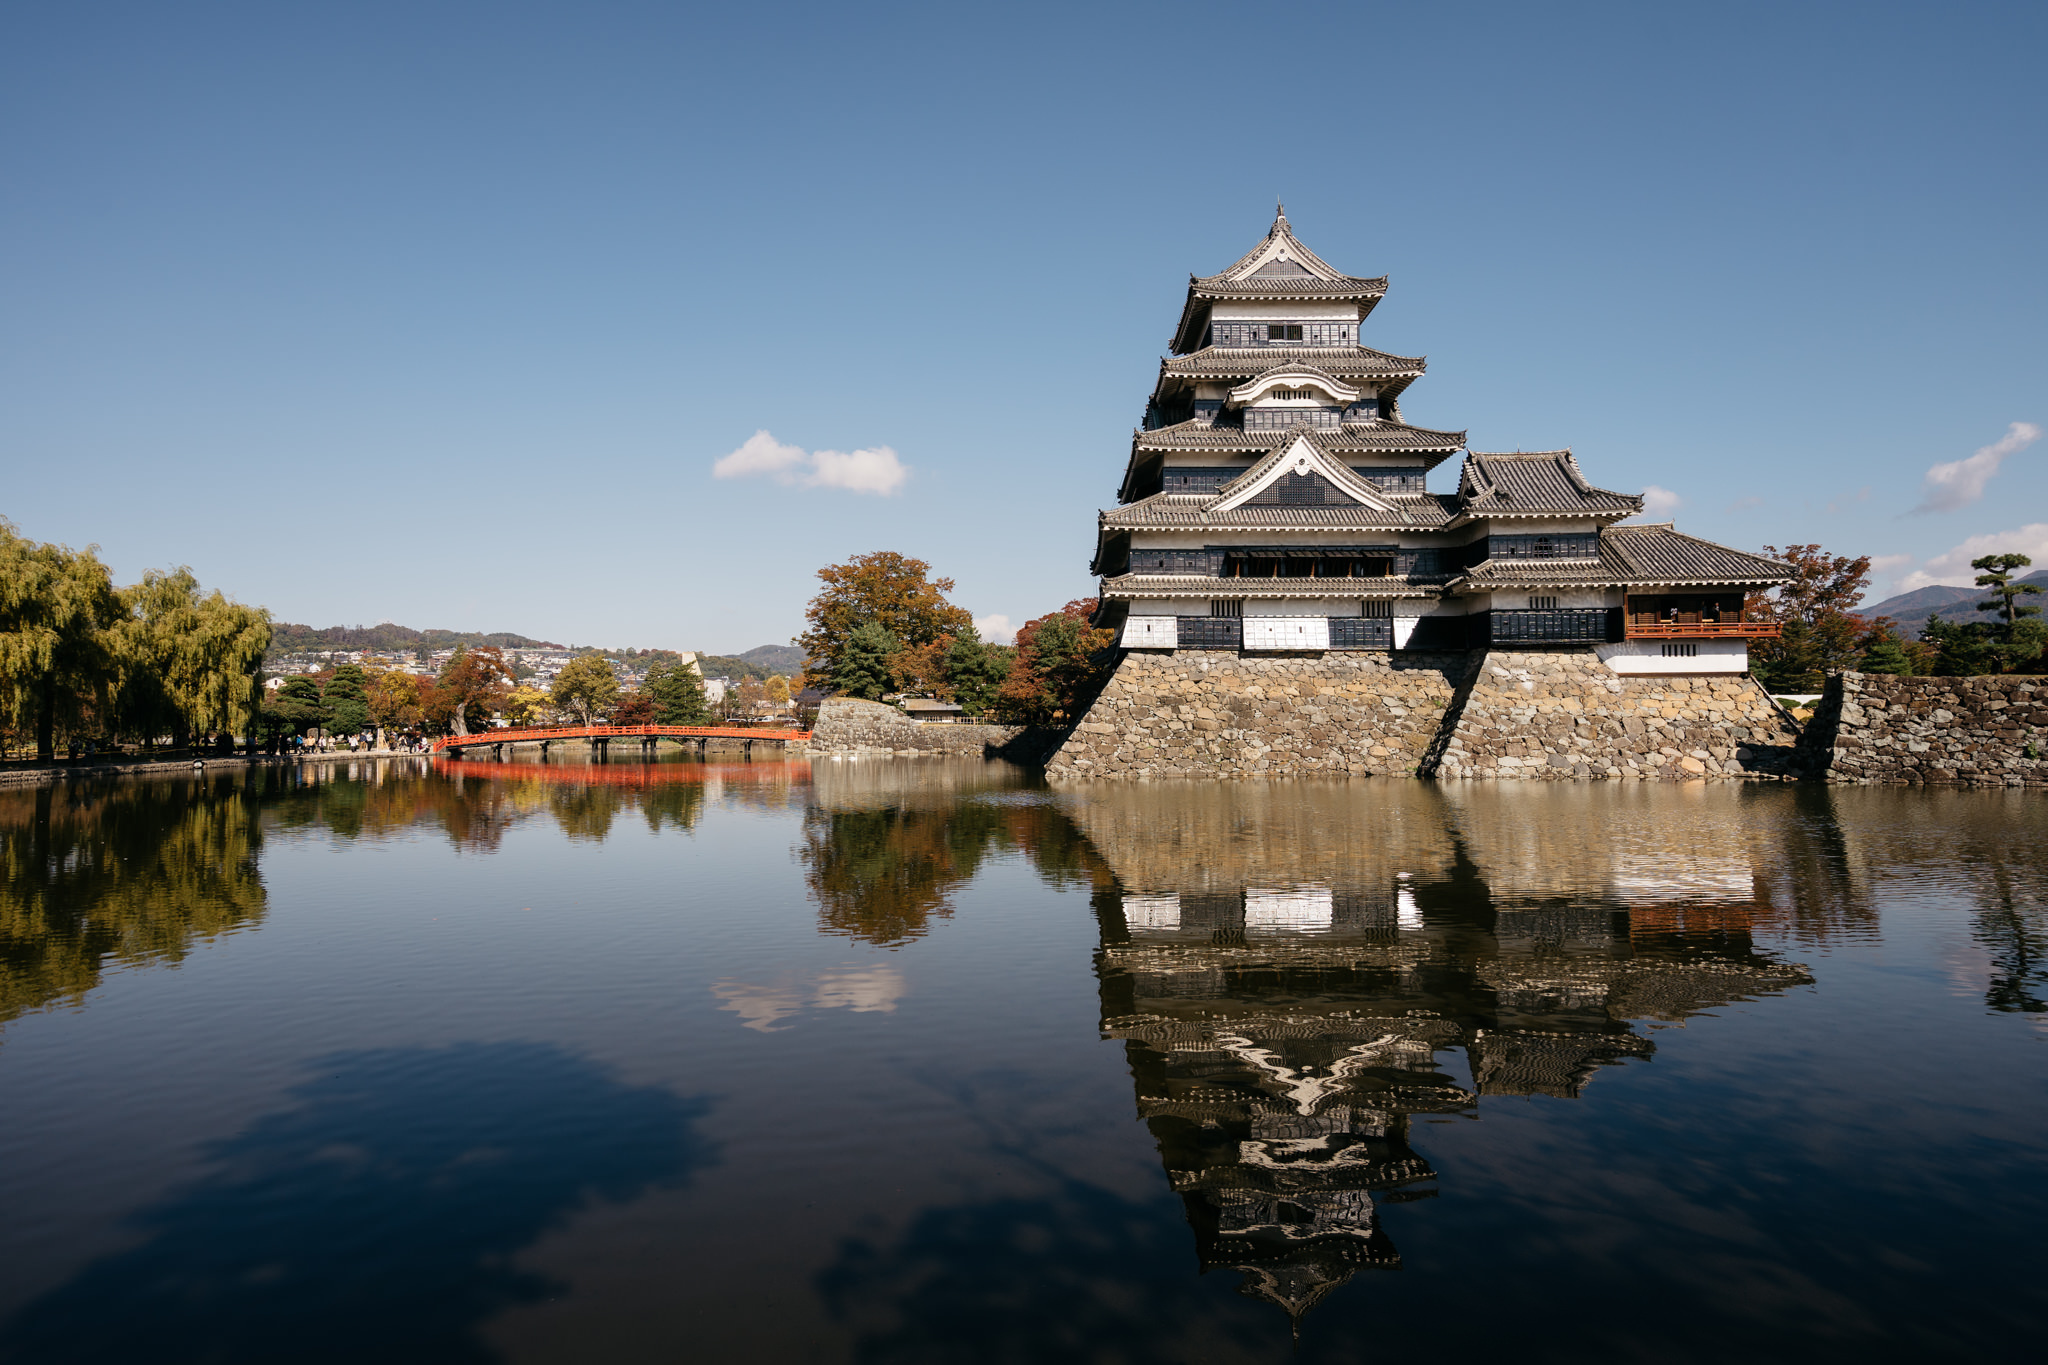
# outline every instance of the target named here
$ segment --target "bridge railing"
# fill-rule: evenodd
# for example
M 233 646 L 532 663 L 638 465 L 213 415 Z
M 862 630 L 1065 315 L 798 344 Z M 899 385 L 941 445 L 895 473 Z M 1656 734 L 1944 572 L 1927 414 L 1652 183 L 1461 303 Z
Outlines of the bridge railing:
M 743 726 L 590 725 L 517 729 L 498 729 L 457 736 L 444 736 L 433 741 L 431 748 L 435 752 L 485 745 L 579 739 L 606 739 L 616 737 L 661 738 L 731 738 L 802 743 L 810 740 L 810 731 Z

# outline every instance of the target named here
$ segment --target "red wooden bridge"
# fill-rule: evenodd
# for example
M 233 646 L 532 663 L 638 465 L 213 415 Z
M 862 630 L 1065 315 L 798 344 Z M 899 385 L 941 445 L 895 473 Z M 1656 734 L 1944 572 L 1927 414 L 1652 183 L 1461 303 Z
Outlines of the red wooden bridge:
M 750 751 L 754 742 L 769 742 L 784 745 L 808 742 L 810 731 L 742 726 L 590 725 L 518 729 L 497 729 L 466 735 L 447 736 L 432 741 L 432 752 L 458 757 L 463 750 L 489 746 L 498 754 L 506 744 L 540 743 L 544 754 L 551 743 L 586 739 L 606 754 L 613 739 L 636 739 L 644 749 L 652 750 L 662 739 L 707 742 L 712 739 L 743 740 Z

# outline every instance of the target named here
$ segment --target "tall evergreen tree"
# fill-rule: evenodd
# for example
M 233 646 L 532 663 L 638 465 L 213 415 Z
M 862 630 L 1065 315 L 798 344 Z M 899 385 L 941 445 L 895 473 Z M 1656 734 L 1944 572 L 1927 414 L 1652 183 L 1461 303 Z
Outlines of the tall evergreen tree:
M 330 717 L 329 727 L 334 733 L 344 735 L 355 734 L 371 728 L 372 718 L 365 687 L 364 671 L 356 665 L 344 665 L 337 669 L 322 691 L 322 698 Z
M 968 714 L 978 716 L 988 711 L 1010 670 L 1010 649 L 983 642 L 971 622 L 955 634 L 943 662 L 945 681 L 959 703 Z
M 870 621 L 851 630 L 838 642 L 830 680 L 840 695 L 856 699 L 879 700 L 889 691 L 892 684 L 890 660 L 900 646 L 896 636 L 876 622 Z
M 2042 591 L 2038 585 L 2013 581 L 2015 569 L 2032 566 L 2030 557 L 2017 552 L 1976 558 L 1970 566 L 1981 571 L 1975 580 L 1976 586 L 1990 588 L 1990 600 L 1977 603 L 1977 610 L 1999 612 L 2004 616 L 2007 643 L 2013 643 L 2020 618 L 2040 615 L 2040 607 L 2032 605 L 2020 606 L 2017 601 L 2020 596 L 2038 594 Z
M 664 661 L 649 665 L 642 688 L 654 702 L 654 724 L 689 726 L 706 724 L 710 718 L 703 681 L 696 668 L 686 663 Z

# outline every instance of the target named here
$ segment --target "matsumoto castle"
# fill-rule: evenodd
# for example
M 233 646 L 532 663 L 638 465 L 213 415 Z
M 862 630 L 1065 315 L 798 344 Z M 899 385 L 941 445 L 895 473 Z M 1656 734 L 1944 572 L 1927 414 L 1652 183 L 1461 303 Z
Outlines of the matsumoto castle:
M 1399 401 L 1425 362 L 1360 345 L 1361 324 L 1384 294 L 1388 280 L 1341 275 L 1294 237 L 1282 209 L 1263 242 L 1220 274 L 1191 279 L 1182 315 L 1132 447 L 1116 510 L 1101 513 L 1093 571 L 1101 576 L 1101 623 L 1118 628 L 1124 648 L 1147 650 L 1462 650 L 1564 645 L 1591 647 L 1616 674 L 1745 672 L 1748 638 L 1776 628 L 1742 619 L 1748 594 L 1788 581 L 1788 565 L 1678 533 L 1670 524 L 1615 524 L 1642 510 L 1642 497 L 1592 486 L 1569 451 L 1464 454 L 1455 492 L 1430 492 L 1428 473 L 1464 448 L 1466 434 L 1407 425 Z

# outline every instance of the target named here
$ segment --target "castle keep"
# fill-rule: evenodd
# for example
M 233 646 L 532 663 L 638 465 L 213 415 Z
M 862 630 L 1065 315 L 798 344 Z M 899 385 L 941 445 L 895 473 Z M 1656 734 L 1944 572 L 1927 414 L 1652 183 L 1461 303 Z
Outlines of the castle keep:
M 1340 274 L 1296 238 L 1282 209 L 1263 241 L 1219 275 L 1191 278 L 1183 311 L 1133 443 L 1116 508 L 1100 514 L 1093 570 L 1101 579 L 1098 623 L 1115 628 L 1126 655 L 1107 689 L 1048 767 L 1056 776 L 1341 771 L 1487 776 L 1737 776 L 1792 743 L 1792 727 L 1747 676 L 1748 639 L 1777 633 L 1776 624 L 1750 619 L 1751 596 L 1788 580 L 1787 564 L 1679 533 L 1671 524 L 1625 523 L 1643 507 L 1641 496 L 1595 487 L 1569 451 L 1490 453 L 1465 450 L 1465 433 L 1406 424 L 1399 403 L 1425 362 L 1364 346 L 1360 333 L 1388 281 Z M 1463 452 L 1454 490 L 1430 491 L 1431 471 Z
M 1465 434 L 1403 423 L 1399 401 L 1425 363 L 1362 345 L 1361 325 L 1387 290 L 1387 279 L 1343 276 L 1296 239 L 1282 210 L 1264 241 L 1221 274 L 1191 279 L 1181 319 L 1131 450 L 1118 508 L 1101 514 L 1094 571 L 1102 577 L 1103 618 L 1131 649 L 1334 650 L 1457 650 L 1588 643 L 1617 675 L 1745 673 L 1747 638 L 1776 628 L 1743 619 L 1747 594 L 1787 581 L 1785 564 L 1681 534 L 1668 524 L 1616 525 L 1642 510 L 1642 498 L 1593 486 L 1569 451 L 1465 454 L 1454 492 L 1429 492 L 1429 473 L 1464 448 Z

